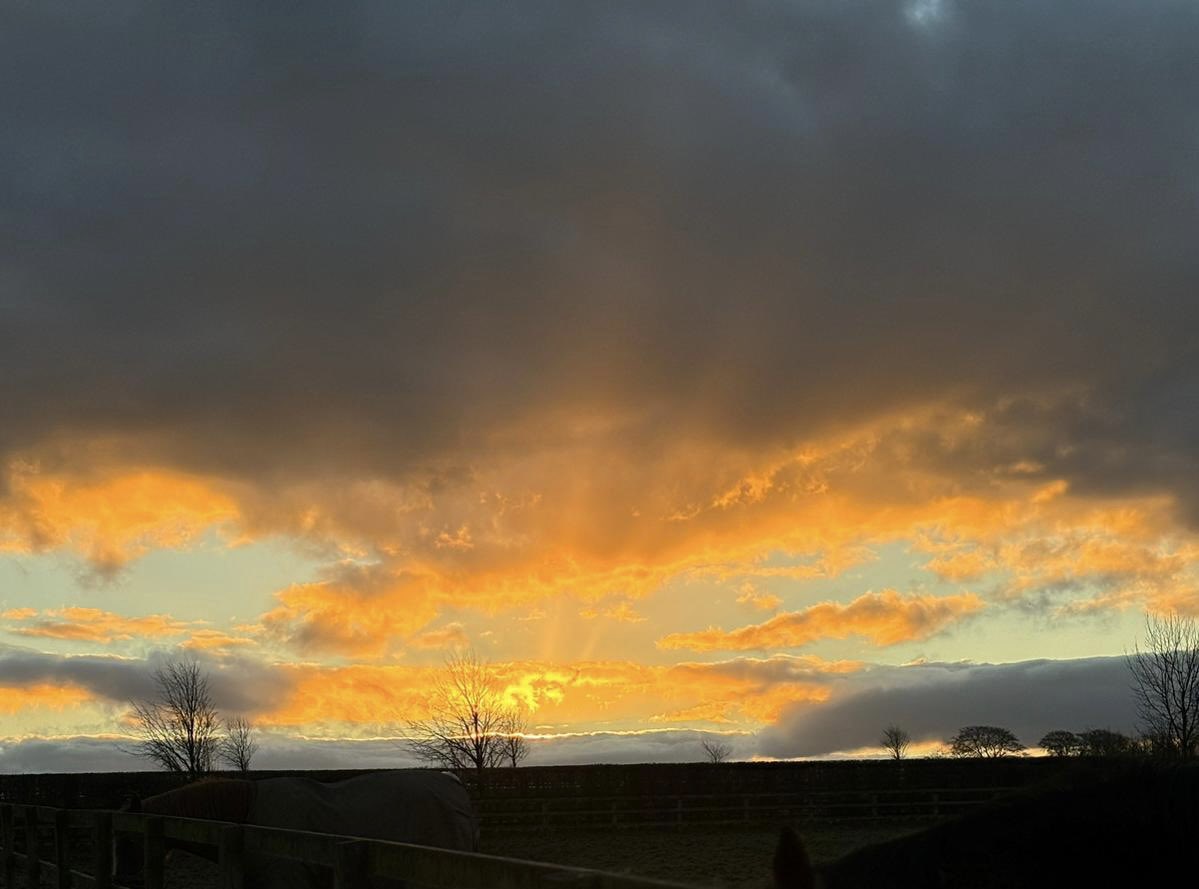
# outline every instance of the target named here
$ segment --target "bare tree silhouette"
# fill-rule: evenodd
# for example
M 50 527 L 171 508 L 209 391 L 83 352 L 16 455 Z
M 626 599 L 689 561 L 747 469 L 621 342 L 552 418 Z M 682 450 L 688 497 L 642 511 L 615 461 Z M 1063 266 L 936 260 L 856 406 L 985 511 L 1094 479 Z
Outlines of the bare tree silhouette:
M 243 772 L 249 771 L 251 761 L 258 749 L 258 745 L 252 723 L 244 717 L 238 716 L 225 721 L 226 734 L 219 747 L 220 756 L 237 770 Z
M 892 758 L 898 761 L 903 758 L 911 742 L 911 737 L 909 733 L 897 725 L 890 725 L 883 730 L 882 744 Z
M 211 697 L 208 674 L 193 660 L 172 660 L 152 673 L 156 691 L 152 698 L 132 704 L 140 740 L 128 751 L 153 761 L 166 770 L 186 774 L 192 779 L 210 772 L 221 743 L 218 715 Z
M 428 716 L 424 719 L 407 721 L 409 733 L 408 746 L 419 759 L 441 768 L 483 770 L 505 764 L 517 765 L 528 755 L 523 712 L 506 703 L 492 670 L 472 651 L 452 655 L 446 660 L 444 676 L 434 684 L 427 698 Z
M 512 767 L 517 767 L 529 755 L 530 749 L 526 736 L 527 730 L 527 720 L 523 711 L 516 708 L 510 708 L 504 721 L 503 730 L 501 737 L 502 759 Z
M 724 742 L 713 739 L 705 739 L 701 741 L 701 747 L 709 762 L 716 763 L 725 762 L 732 753 L 732 745 Z
M 1132 688 L 1145 735 L 1172 756 L 1187 759 L 1194 757 L 1199 747 L 1199 621 L 1172 613 L 1164 616 L 1146 615 L 1144 650 L 1137 644 L 1127 661 L 1132 677 Z

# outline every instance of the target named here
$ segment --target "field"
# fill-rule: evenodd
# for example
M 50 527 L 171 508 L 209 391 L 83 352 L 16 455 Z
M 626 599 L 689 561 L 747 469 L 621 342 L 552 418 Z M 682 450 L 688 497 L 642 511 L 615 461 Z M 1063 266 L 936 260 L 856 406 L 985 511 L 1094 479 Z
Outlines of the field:
M 776 829 L 708 829 L 693 827 L 680 830 L 646 831 L 575 831 L 497 834 L 484 839 L 484 853 L 530 859 L 732 889 L 752 889 L 768 885 L 769 870 L 778 834 Z M 883 824 L 806 825 L 802 834 L 815 863 L 835 859 L 855 849 L 919 831 L 923 825 L 899 822 Z
M 605 831 L 500 832 L 484 838 L 482 851 L 487 854 L 536 860 L 658 878 L 723 889 L 761 889 L 769 885 L 769 868 L 777 836 L 776 830 L 687 828 L 680 830 L 646 831 L 609 830 Z M 919 825 L 897 824 L 806 826 L 803 836 L 816 863 L 840 857 L 853 849 L 901 836 L 919 829 Z M 216 865 L 185 853 L 175 853 L 168 859 L 166 874 L 169 889 L 222 889 Z M 49 889 L 55 885 L 48 869 L 42 874 L 42 887 Z

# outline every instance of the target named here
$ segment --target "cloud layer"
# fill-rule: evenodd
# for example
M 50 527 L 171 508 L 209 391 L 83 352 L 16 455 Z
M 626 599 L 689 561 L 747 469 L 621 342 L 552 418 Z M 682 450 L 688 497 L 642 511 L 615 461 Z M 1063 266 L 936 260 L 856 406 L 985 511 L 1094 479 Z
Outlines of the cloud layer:
M 1103 727 L 1132 734 L 1137 721 L 1134 700 L 1130 691 L 1128 666 L 1121 657 L 1057 661 L 1039 660 L 1000 665 L 929 664 L 883 669 L 862 678 L 861 687 L 817 708 L 794 708 L 760 736 L 761 752 L 776 757 L 814 756 L 880 746 L 883 727 L 900 724 L 916 742 L 945 742 L 963 726 L 979 724 L 998 725 L 1011 729 L 1026 746 L 1034 747 L 1045 733 L 1054 729 L 1076 731 Z
M 1195 429 L 1175 407 L 1195 386 L 1189 341 L 1196 267 L 1186 234 L 1196 227 L 1189 118 L 1199 87 L 1187 64 L 1199 24 L 1188 5 L 1171 2 L 948 3 L 920 18 L 899 2 L 767 3 L 732 18 L 713 6 L 524 3 L 491 11 L 415 10 L 356 0 L 332 19 L 310 4 L 284 29 L 239 5 L 63 18 L 35 5 L 5 12 L 6 187 L 2 450 L 36 456 L 42 469 L 140 460 L 242 481 L 389 478 L 412 503 L 473 475 L 476 461 L 595 445 L 594 456 L 677 441 L 759 449 L 930 401 L 989 407 L 999 398 L 1079 393 L 1071 405 L 1008 401 L 987 452 L 932 453 L 930 458 L 985 465 L 1003 452 L 1087 489 L 1161 489 L 1190 468 Z M 38 90 L 18 88 L 36 68 Z
M 927 638 L 980 611 L 985 605 L 978 596 L 971 594 L 942 597 L 903 595 L 894 590 L 885 590 L 880 593 L 868 593 L 843 606 L 836 603 L 820 603 L 802 611 L 780 614 L 762 623 L 728 631 L 714 627 L 700 632 L 671 634 L 659 640 L 659 646 L 666 649 L 713 650 L 771 650 L 801 647 L 815 640 L 860 635 L 881 646 Z
M 144 659 L 101 655 L 57 655 L 0 644 L 0 689 L 10 690 L 58 688 L 85 690 L 87 696 L 123 712 L 131 701 L 149 699 L 156 692 L 151 673 L 173 655 L 166 651 L 155 651 Z M 280 697 L 288 685 L 273 666 L 256 659 L 229 656 L 218 659 L 204 657 L 200 662 L 209 676 L 214 701 L 219 710 L 232 713 L 259 711 Z

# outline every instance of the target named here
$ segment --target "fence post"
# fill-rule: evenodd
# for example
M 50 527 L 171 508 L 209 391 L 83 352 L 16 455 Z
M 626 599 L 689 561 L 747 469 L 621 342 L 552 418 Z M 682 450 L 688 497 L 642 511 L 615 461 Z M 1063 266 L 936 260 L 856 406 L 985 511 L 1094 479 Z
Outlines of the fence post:
M 149 817 L 145 820 L 144 829 L 144 873 L 145 889 L 164 889 L 164 860 L 165 856 L 164 823 L 161 817 Z
M 934 817 L 938 817 L 940 815 L 939 796 L 938 792 L 934 791 L 932 794 L 932 813 Z
M 69 826 L 68 822 L 69 814 L 65 809 L 58 809 L 54 815 L 54 832 L 56 883 L 58 889 L 71 889 L 71 863 Z
M 367 860 L 368 843 L 361 841 L 348 841 L 338 843 L 335 848 L 334 889 L 364 889 L 368 883 Z
M 112 864 L 112 816 L 108 811 L 96 813 L 94 824 L 94 883 L 95 889 L 111 889 Z
M 41 860 L 39 854 L 38 817 L 36 808 L 32 806 L 24 806 L 26 864 L 26 871 L 28 883 L 32 887 L 38 887 L 40 883 Z
M 4 886 L 8 889 L 14 889 L 16 865 L 15 852 L 15 831 L 13 806 L 5 803 L 0 810 L 0 834 L 3 840 L 3 866 Z
M 226 889 L 245 889 L 244 856 L 244 835 L 241 826 L 230 826 L 222 829 L 219 839 L 218 860 L 222 876 L 222 881 Z

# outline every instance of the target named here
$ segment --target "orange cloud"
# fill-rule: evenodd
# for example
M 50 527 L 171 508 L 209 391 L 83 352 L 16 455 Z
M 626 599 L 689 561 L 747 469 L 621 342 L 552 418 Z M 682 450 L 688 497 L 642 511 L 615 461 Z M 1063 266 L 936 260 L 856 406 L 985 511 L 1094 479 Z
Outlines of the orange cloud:
M 719 724 L 733 724 L 734 720 L 729 715 L 732 708 L 731 703 L 720 701 L 703 703 L 682 709 L 656 715 L 649 717 L 649 722 L 654 723 Z
M 0 713 L 12 715 L 25 710 L 41 708 L 61 711 L 78 706 L 93 700 L 94 696 L 85 689 L 72 685 L 57 685 L 44 683 L 30 686 L 0 686 Z
M 1199 587 L 1192 586 L 1173 590 L 1167 593 L 1157 593 L 1146 597 L 1144 601 L 1148 610 L 1158 614 L 1168 615 L 1174 612 L 1199 618 Z
M 187 639 L 181 643 L 181 647 L 195 650 L 219 653 L 256 646 L 259 643 L 257 639 L 244 635 L 239 636 L 212 629 L 201 629 L 192 631 Z
M 1016 574 L 1016 588 L 1050 585 L 1083 577 L 1106 578 L 1134 578 L 1165 583 L 1178 580 L 1199 558 L 1199 547 L 1192 545 L 1166 550 L 1155 540 L 1146 541 L 1112 534 L 1100 525 L 1065 530 L 1031 539 L 1019 539 L 1000 543 L 998 549 L 1000 562 Z
M 469 528 L 464 525 L 458 529 L 455 533 L 451 534 L 447 531 L 441 532 L 436 538 L 434 544 L 437 548 L 444 548 L 460 550 L 472 550 L 474 545 L 472 541 Z
M 261 617 L 265 632 L 303 652 L 331 652 L 368 657 L 381 657 L 398 641 L 427 624 L 436 616 L 438 603 L 426 579 L 401 572 L 396 574 L 384 566 L 343 563 L 330 570 L 328 579 L 320 582 L 294 585 L 276 594 L 279 605 Z
M 95 608 L 81 607 L 70 607 L 40 612 L 32 609 L 19 609 L 1 615 L 15 622 L 7 628 L 11 632 L 23 636 L 92 642 L 105 644 L 137 638 L 157 639 L 184 634 L 194 624 L 176 620 L 168 615 L 158 614 L 136 617 L 127 617 Z
M 395 732 L 406 718 L 419 718 L 425 715 L 423 700 L 417 689 L 428 687 L 439 675 L 438 668 L 401 665 L 372 665 L 360 664 L 341 667 L 324 667 L 312 664 L 280 666 L 289 681 L 290 694 L 270 710 L 256 715 L 256 721 L 263 726 L 301 728 L 307 733 L 315 735 L 326 733 L 335 735 L 349 727 L 365 727 L 370 733 Z
M 747 605 L 757 609 L 770 611 L 778 608 L 782 603 L 782 599 L 776 595 L 761 593 L 749 582 L 743 584 L 736 600 L 738 604 Z
M 988 571 L 996 567 L 995 561 L 985 552 L 974 549 L 940 556 L 927 563 L 925 567 L 942 578 L 955 582 L 965 582 L 976 580 Z
M 32 553 L 64 548 L 76 551 L 99 570 L 114 570 L 152 549 L 186 547 L 207 529 L 235 522 L 239 510 L 233 499 L 202 478 L 164 469 L 137 469 L 91 476 L 68 476 L 39 471 L 35 464 L 15 464 L 9 469 L 7 496 L 0 501 L 0 552 Z
M 818 703 L 828 699 L 838 681 L 864 669 L 865 664 L 855 661 L 828 661 L 810 656 L 774 655 L 767 658 L 742 658 L 712 663 L 682 663 L 669 668 L 669 680 L 685 688 L 702 689 L 706 702 L 723 702 L 738 715 L 743 726 L 774 722 L 784 709 L 796 703 Z
M 890 645 L 928 638 L 955 623 L 982 610 L 985 604 L 974 594 L 939 597 L 923 595 L 903 595 L 892 589 L 878 593 L 867 593 L 845 605 L 829 602 L 818 604 L 802 611 L 781 614 L 763 623 L 728 631 L 715 627 L 700 632 L 671 634 L 659 640 L 658 645 L 664 649 L 688 649 L 698 651 L 725 650 L 767 650 L 796 647 L 824 638 L 845 638 L 852 635 L 862 636 L 879 645 Z
M 26 620 L 35 617 L 38 613 L 37 609 L 29 608 L 17 608 L 0 612 L 0 619 L 13 620 L 17 621 Z
M 440 628 L 420 633 L 408 640 L 408 645 L 413 648 L 420 649 L 443 649 L 448 650 L 469 648 L 470 640 L 466 633 L 463 625 L 458 622 L 452 622 Z
M 280 533 L 338 559 L 319 581 L 284 587 L 261 620 L 268 637 L 306 656 L 380 657 L 397 651 L 448 608 L 545 613 L 552 600 L 568 596 L 589 614 L 634 621 L 641 600 L 671 581 L 710 578 L 735 586 L 760 578 L 796 581 L 834 577 L 873 558 L 880 545 L 903 540 L 931 553 L 926 568 L 955 584 L 993 573 L 1015 599 L 1064 578 L 1090 580 L 1104 596 L 1122 582 L 1128 598 L 1095 598 L 1096 603 L 1134 602 L 1141 593 L 1161 598 L 1193 585 L 1194 537 L 1179 527 L 1171 497 L 1081 498 L 1060 479 L 1047 478 L 1044 462 L 1006 455 L 985 466 L 957 465 L 962 454 L 983 462 L 993 433 L 988 415 L 932 405 L 824 433 L 794 447 L 729 448 L 701 435 L 669 442 L 658 450 L 635 449 L 622 437 L 633 419 L 616 415 L 581 418 L 564 409 L 549 424 L 516 422 L 462 468 L 451 460 L 387 477 L 337 480 L 281 478 L 269 485 L 219 483 L 184 474 L 135 469 L 68 480 L 24 468 L 9 474 L 10 495 L 0 503 L 0 549 L 74 548 L 101 565 L 118 565 L 154 546 L 183 546 L 204 528 L 218 526 L 240 541 Z M 1135 546 L 1157 579 L 1150 585 L 1124 583 L 1133 553 L 1116 550 Z M 1045 559 L 1034 553 L 1037 540 L 1062 541 Z M 778 607 L 763 595 L 755 607 Z
M 1169 614 L 1176 613 L 1199 617 L 1199 584 L 1172 584 L 1163 586 L 1151 581 L 1135 580 L 1101 592 L 1087 599 L 1069 601 L 1056 608 L 1059 616 L 1089 616 L 1136 608 L 1159 614 Z

